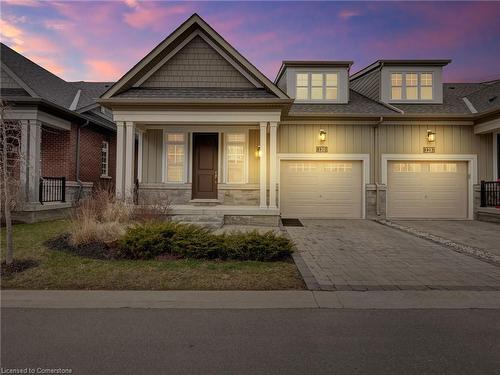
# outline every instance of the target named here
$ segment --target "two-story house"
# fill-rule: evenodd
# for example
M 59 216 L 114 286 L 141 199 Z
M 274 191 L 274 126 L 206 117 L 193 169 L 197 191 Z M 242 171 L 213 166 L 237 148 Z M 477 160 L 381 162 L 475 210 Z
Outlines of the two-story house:
M 155 200 L 170 200 L 173 214 L 197 214 L 223 218 L 227 222 L 266 224 L 277 224 L 279 217 L 340 218 L 364 218 L 368 217 L 472 219 L 479 206 L 479 182 L 498 179 L 498 134 L 500 127 L 500 82 L 448 84 L 442 82 L 442 71 L 451 60 L 380 60 L 355 74 L 351 74 L 352 61 L 284 61 L 275 81 L 271 81 L 197 15 L 193 15 L 140 61 L 101 96 L 99 103 L 112 110 L 117 129 L 116 194 L 131 201 L 136 192 L 140 203 Z

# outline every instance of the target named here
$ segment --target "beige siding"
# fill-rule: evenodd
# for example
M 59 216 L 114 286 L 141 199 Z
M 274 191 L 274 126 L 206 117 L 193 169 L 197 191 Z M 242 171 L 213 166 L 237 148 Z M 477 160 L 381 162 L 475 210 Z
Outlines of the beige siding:
M 379 146 L 380 154 L 422 154 L 424 146 L 430 146 L 435 147 L 436 154 L 477 154 L 478 158 L 478 173 L 479 179 L 488 179 L 492 178 L 492 141 L 491 134 L 479 135 L 474 135 L 472 126 L 448 125 L 437 126 L 417 125 L 384 125 L 379 127 Z M 436 141 L 431 144 L 426 141 L 426 137 L 428 128 L 436 133 Z
M 162 182 L 162 163 L 163 141 L 163 133 L 161 129 L 150 129 L 145 132 L 143 138 L 143 157 L 142 182 L 147 183 L 158 183 Z
M 177 87 L 178 88 L 187 87 L 238 88 L 252 88 L 255 86 L 250 82 L 205 41 L 201 37 L 197 36 L 184 47 L 148 79 L 142 85 L 142 87 L 159 88 Z
M 20 88 L 22 87 L 3 69 L 1 69 L 1 81 L 0 81 L 2 89 L 3 88 Z
M 292 124 L 282 123 L 278 129 L 278 153 L 316 153 L 316 145 L 323 145 L 328 146 L 328 153 L 335 154 L 370 154 L 373 149 L 373 127 L 370 125 L 340 125 L 319 123 L 297 124 Z M 321 128 L 327 131 L 327 137 L 326 141 L 321 143 L 319 140 L 319 134 Z M 373 172 L 373 166 L 369 169 Z M 372 159 L 371 164 L 374 164 Z
M 318 137 L 320 129 L 325 129 L 327 133 L 327 139 L 324 143 L 328 148 L 329 153 L 336 154 L 370 154 L 370 183 L 381 182 L 380 170 L 381 154 L 423 154 L 423 146 L 434 146 L 437 154 L 476 154 L 478 158 L 478 173 L 479 179 L 492 179 L 492 141 L 491 134 L 479 135 L 474 135 L 472 126 L 456 125 L 381 125 L 378 130 L 378 153 L 374 154 L 374 130 L 372 125 L 341 125 L 320 123 L 311 121 L 306 124 L 282 123 L 279 128 L 279 136 L 278 141 L 280 153 L 316 153 L 315 147 L 320 144 Z M 436 133 L 436 141 L 432 144 L 427 144 L 426 137 L 428 128 Z M 374 181 L 377 173 L 378 179 Z

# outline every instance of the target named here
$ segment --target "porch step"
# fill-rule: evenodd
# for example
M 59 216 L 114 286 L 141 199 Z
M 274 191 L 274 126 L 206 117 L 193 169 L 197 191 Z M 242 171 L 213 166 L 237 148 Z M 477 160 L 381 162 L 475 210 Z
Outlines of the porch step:
M 224 216 L 214 215 L 174 215 L 171 220 L 181 223 L 198 225 L 206 228 L 214 230 L 218 229 L 222 227 L 224 223 Z
M 489 222 L 500 223 L 500 210 L 499 208 L 489 207 L 482 207 L 477 210 L 476 215 L 477 220 Z
M 190 204 L 194 206 L 216 206 L 220 204 L 220 201 L 217 199 L 193 199 L 189 201 Z

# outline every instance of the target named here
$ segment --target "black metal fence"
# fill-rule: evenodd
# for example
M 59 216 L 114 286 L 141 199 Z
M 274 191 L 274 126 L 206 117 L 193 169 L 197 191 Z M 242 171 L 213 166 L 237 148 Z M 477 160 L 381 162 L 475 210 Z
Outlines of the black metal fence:
M 500 181 L 481 181 L 481 207 L 500 207 Z
M 65 202 L 66 200 L 65 194 L 66 188 L 66 177 L 40 177 L 39 192 L 39 199 L 40 203 L 53 202 Z

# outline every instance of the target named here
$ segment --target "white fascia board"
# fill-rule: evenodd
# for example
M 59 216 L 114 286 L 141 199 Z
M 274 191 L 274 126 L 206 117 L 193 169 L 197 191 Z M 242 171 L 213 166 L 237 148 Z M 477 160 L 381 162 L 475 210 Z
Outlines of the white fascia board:
M 270 121 L 280 121 L 281 115 L 281 111 L 270 111 L 240 112 L 202 111 L 137 111 L 117 110 L 113 112 L 113 121 L 129 121 L 150 124 L 154 123 L 165 124 L 171 123 L 210 124 L 251 124 Z
M 480 134 L 491 133 L 500 131 L 500 118 L 492 120 L 474 126 L 474 134 Z

